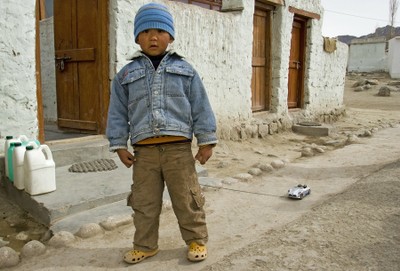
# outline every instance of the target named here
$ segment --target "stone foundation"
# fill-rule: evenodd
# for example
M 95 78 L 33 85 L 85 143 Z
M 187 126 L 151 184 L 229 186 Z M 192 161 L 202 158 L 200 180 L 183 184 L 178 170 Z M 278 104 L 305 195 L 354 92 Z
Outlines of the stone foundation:
M 305 121 L 313 121 L 315 122 L 331 124 L 337 121 L 346 114 L 345 108 L 341 108 L 330 111 L 332 112 L 319 114 L 314 116 L 308 115 L 300 111 L 296 112 L 292 112 L 287 116 L 277 116 L 271 115 L 265 116 L 259 115 L 254 117 L 251 121 L 236 123 L 233 125 L 228 125 L 225 123 L 218 123 L 218 133 L 219 139 L 224 140 L 238 141 L 245 140 L 252 138 L 262 138 L 264 139 L 271 135 L 287 131 L 291 131 L 294 124 Z

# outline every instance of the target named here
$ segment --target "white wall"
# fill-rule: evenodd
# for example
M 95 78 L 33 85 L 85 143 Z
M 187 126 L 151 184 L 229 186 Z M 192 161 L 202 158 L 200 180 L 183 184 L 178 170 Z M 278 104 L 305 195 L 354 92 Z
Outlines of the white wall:
M 389 69 L 389 73 L 391 77 L 391 78 L 400 79 L 400 36 L 394 38 L 389 41 L 389 64 L 388 62 Z
M 35 139 L 38 133 L 36 85 L 35 39 L 35 0 L 1 0 L 0 9 L 0 112 L 0 153 L 2 153 L 6 135 L 18 135 L 23 134 Z
M 278 7 L 273 16 L 272 35 L 272 98 L 270 111 L 253 115 L 251 111 L 252 41 L 254 0 L 242 0 L 243 10 L 225 13 L 208 10 L 195 6 L 172 1 L 158 0 L 169 7 L 175 19 L 176 31 L 176 39 L 172 48 L 185 55 L 198 71 L 204 82 L 219 123 L 218 130 L 221 138 L 232 139 L 244 138 L 246 133 L 255 137 L 263 125 L 263 131 L 276 132 L 278 126 L 289 129 L 294 117 L 287 109 L 287 92 L 291 34 L 293 14 L 288 10 L 288 6 L 323 15 L 323 11 L 319 0 L 286 0 L 284 7 Z M 0 132 L 0 153 L 4 142 L 4 137 L 9 134 L 25 134 L 30 137 L 36 137 L 38 132 L 35 71 L 35 0 L 2 0 L 0 8 L 0 88 L 0 120 L 2 124 Z M 330 54 L 324 52 L 321 32 L 322 20 L 312 19 L 308 24 L 305 79 L 305 105 L 300 115 L 308 119 L 330 114 L 342 106 L 345 68 L 347 57 L 347 47 L 339 43 L 337 52 Z M 130 56 L 139 48 L 133 41 L 133 23 L 136 12 L 144 4 L 151 1 L 145 0 L 130 1 L 122 0 L 110 0 L 110 81 L 121 67 L 127 63 Z M 53 104 L 46 104 L 46 118 L 51 118 L 55 111 L 55 98 L 51 98 Z M 46 86 L 43 92 L 55 91 Z M 50 71 L 48 76 L 53 76 L 54 71 Z M 49 61 L 53 54 L 49 53 Z M 52 37 L 42 37 L 46 40 Z
M 251 71 L 254 0 L 242 0 L 244 9 L 240 11 L 223 13 L 208 10 L 195 6 L 169 1 L 158 1 L 167 5 L 175 18 L 176 39 L 172 47 L 187 57 L 190 62 L 195 66 L 203 79 L 219 123 L 220 134 L 224 138 L 235 138 L 234 130 L 254 122 L 253 115 L 251 111 Z M 305 75 L 305 95 L 307 104 L 302 112 L 307 118 L 315 118 L 317 114 L 328 114 L 343 106 L 343 95 L 347 56 L 347 46 L 339 42 L 337 51 L 331 55 L 323 51 L 323 41 L 321 33 L 322 20 L 312 19 L 308 28 L 307 50 L 306 55 L 307 61 Z M 278 7 L 273 17 L 272 36 L 272 75 L 271 106 L 270 111 L 262 114 L 257 114 L 257 119 L 265 119 L 269 122 L 274 122 L 278 119 L 291 118 L 287 106 L 287 92 L 291 36 L 293 13 L 289 12 L 289 6 L 323 15 L 323 10 L 319 0 L 304 1 L 292 0 L 285 0 L 285 7 Z M 110 69 L 115 72 L 127 63 L 127 58 L 140 48 L 133 42 L 133 22 L 135 14 L 141 5 L 150 1 L 135 1 L 130 3 L 122 0 L 114 0 L 112 4 L 112 13 L 115 23 L 112 27 L 111 39 L 113 43 L 111 48 L 113 59 Z
M 312 26 L 313 32 L 308 42 L 310 50 L 307 61 L 308 67 L 305 79 L 305 95 L 304 99 L 305 105 L 305 115 L 325 115 L 334 112 L 342 107 L 343 107 L 343 98 L 345 82 L 347 60 L 348 54 L 348 46 L 340 41 L 336 43 L 337 48 L 333 53 L 324 52 L 323 47 L 324 39 L 319 33 L 320 25 L 317 26 Z M 313 46 L 310 45 L 311 42 Z
M 388 72 L 388 55 L 386 52 L 386 41 L 379 39 L 377 40 L 371 39 L 369 40 L 360 40 L 353 42 L 350 44 L 348 64 L 348 71 L 351 72 Z
M 323 50 L 323 38 L 321 33 L 323 18 L 323 10 L 319 0 L 309 1 L 295 1 L 291 0 L 286 2 L 286 7 L 280 8 L 274 17 L 274 29 L 272 46 L 273 64 L 273 74 L 272 107 L 271 111 L 283 114 L 287 113 L 287 93 L 289 66 L 291 35 L 292 25 L 294 14 L 288 11 L 288 6 L 322 15 L 320 20 L 314 19 L 309 21 L 307 33 L 306 60 L 304 89 L 305 95 L 304 100 L 305 106 L 303 114 L 310 116 L 318 114 L 325 114 L 343 105 L 343 95 L 347 58 L 347 47 L 345 44 L 338 42 L 336 51 L 332 53 L 328 53 Z
M 248 91 L 251 83 L 251 61 L 252 39 L 252 8 L 248 8 L 241 12 L 220 13 L 195 6 L 171 1 L 158 1 L 168 6 L 175 20 L 175 41 L 171 47 L 183 55 L 192 63 L 199 73 L 208 89 L 209 97 L 219 119 L 227 118 L 234 119 L 248 119 L 251 115 L 251 91 Z M 111 40 L 115 40 L 115 64 L 112 70 L 118 70 L 127 63 L 127 59 L 140 47 L 134 43 L 133 32 L 133 20 L 138 9 L 145 3 L 150 1 L 135 1 L 129 2 L 121 0 L 114 0 L 112 11 L 118 18 L 114 26 Z M 246 0 L 247 6 L 251 6 L 252 0 Z
M 54 42 L 54 21 L 52 16 L 50 18 L 40 21 L 40 40 L 41 62 L 41 70 L 42 90 L 43 112 L 45 122 L 55 123 L 57 120 L 57 107 L 56 84 L 55 59 Z

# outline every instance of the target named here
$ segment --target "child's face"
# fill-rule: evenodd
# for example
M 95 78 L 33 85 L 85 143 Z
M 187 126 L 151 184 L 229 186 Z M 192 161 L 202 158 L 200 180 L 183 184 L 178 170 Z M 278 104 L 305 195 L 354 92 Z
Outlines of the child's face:
M 148 55 L 153 56 L 157 56 L 163 54 L 166 50 L 169 44 L 173 42 L 173 40 L 168 32 L 158 29 L 150 29 L 140 32 L 137 38 L 137 42 L 140 46 L 143 52 Z

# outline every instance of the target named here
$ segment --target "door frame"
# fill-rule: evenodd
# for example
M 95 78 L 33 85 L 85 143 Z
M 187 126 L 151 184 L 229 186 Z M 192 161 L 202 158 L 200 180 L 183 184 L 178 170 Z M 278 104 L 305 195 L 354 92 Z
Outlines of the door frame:
M 101 71 L 101 78 L 102 92 L 100 96 L 100 110 L 98 118 L 98 122 L 100 126 L 99 131 L 100 134 L 105 134 L 107 122 L 108 109 L 110 96 L 110 84 L 109 75 L 110 77 L 109 66 L 110 61 L 109 58 L 109 27 L 110 23 L 109 18 L 109 0 L 100 0 L 100 12 L 102 20 L 101 26 L 102 30 L 101 35 L 101 63 L 100 67 Z
M 265 44 L 265 86 L 264 84 L 265 92 L 265 107 L 263 108 L 255 109 L 251 108 L 254 113 L 259 112 L 270 110 L 271 94 L 272 67 L 271 59 L 272 53 L 272 13 L 275 9 L 275 6 L 267 4 L 261 0 L 255 0 L 255 7 L 253 17 L 255 16 L 257 10 L 263 11 L 267 12 L 267 19 L 265 27 L 265 35 L 266 39 Z M 256 75 L 252 72 L 252 77 Z M 253 51 L 252 53 L 252 59 L 253 57 Z M 254 77 L 251 81 L 253 82 Z M 253 92 L 253 89 L 250 90 Z M 253 63 L 252 66 L 253 69 Z M 253 42 L 254 44 L 254 39 Z
M 299 51 L 301 67 L 300 67 L 298 76 L 297 85 L 298 86 L 297 91 L 298 100 L 296 106 L 294 107 L 289 108 L 289 105 L 288 108 L 291 109 L 296 109 L 303 108 L 304 104 L 304 85 L 305 67 L 306 63 L 305 62 L 306 56 L 305 58 L 306 51 L 307 29 L 307 25 L 308 19 L 303 17 L 296 14 L 295 13 L 292 24 L 292 29 L 294 28 L 294 24 L 297 23 L 301 25 L 300 31 Z M 289 83 L 288 85 L 288 98 L 289 96 Z M 288 80 L 290 80 L 290 76 L 288 76 Z M 291 43 L 292 45 L 292 40 Z M 291 47 L 290 50 L 292 49 Z
M 305 68 L 306 64 L 307 44 L 307 37 L 308 39 L 307 33 L 308 25 L 310 24 L 310 20 L 319 20 L 321 19 L 321 15 L 317 13 L 311 12 L 293 7 L 294 6 L 288 6 L 288 11 L 294 14 L 294 16 L 293 23 L 295 19 L 302 20 L 304 24 L 304 36 L 303 57 L 302 73 L 301 82 L 301 93 L 298 107 L 299 106 L 300 108 L 304 107 L 304 99 L 305 95 L 304 91 L 305 73 L 306 69 Z M 297 108 L 291 108 L 288 110 L 295 110 L 299 108 Z
M 45 139 L 44 130 L 44 120 L 43 107 L 42 90 L 41 69 L 41 65 L 40 58 L 41 60 L 40 47 L 40 19 L 44 17 L 44 4 L 43 0 L 36 0 L 35 5 L 35 53 L 36 85 L 37 107 L 38 133 L 38 140 L 43 144 Z
M 101 47 L 100 52 L 101 56 L 99 66 L 101 70 L 101 76 L 100 81 L 102 93 L 100 95 L 99 113 L 97 117 L 98 123 L 99 125 L 98 134 L 104 134 L 106 129 L 108 108 L 109 102 L 110 90 L 109 67 L 109 0 L 100 0 L 99 5 L 101 25 L 100 44 Z M 41 71 L 40 60 L 40 20 L 45 18 L 45 12 L 44 0 L 36 0 L 35 8 L 36 46 L 36 80 L 37 84 L 36 88 L 37 98 L 37 105 L 38 111 L 37 115 L 38 123 L 38 140 L 43 143 L 45 141 L 44 128 L 43 100 L 42 97 Z

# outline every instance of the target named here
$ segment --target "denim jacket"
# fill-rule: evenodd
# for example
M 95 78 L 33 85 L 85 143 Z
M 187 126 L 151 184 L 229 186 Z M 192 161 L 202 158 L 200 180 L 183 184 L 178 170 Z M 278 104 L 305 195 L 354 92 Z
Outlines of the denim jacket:
M 175 52 L 169 51 L 155 70 L 149 58 L 141 52 L 137 52 L 131 61 L 118 72 L 113 81 L 109 107 L 106 134 L 110 143 L 110 151 L 127 148 L 127 142 L 129 138 L 132 145 L 146 138 L 164 135 L 183 136 L 191 139 L 195 135 L 198 145 L 217 144 L 215 117 L 200 77 L 191 65 Z

